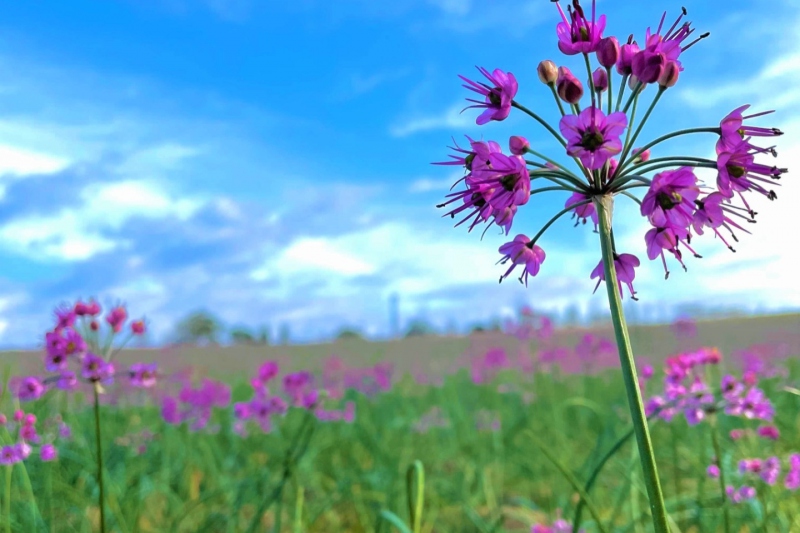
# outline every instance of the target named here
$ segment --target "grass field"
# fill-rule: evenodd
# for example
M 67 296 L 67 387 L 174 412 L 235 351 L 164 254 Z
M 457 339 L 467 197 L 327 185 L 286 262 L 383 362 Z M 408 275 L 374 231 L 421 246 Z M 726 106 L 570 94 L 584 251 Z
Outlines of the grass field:
M 159 361 L 159 382 L 153 389 L 132 389 L 120 378 L 107 388 L 101 408 L 107 530 L 123 532 L 226 532 L 253 531 L 320 532 L 546 532 L 560 516 L 571 522 L 586 484 L 609 450 L 618 448 L 599 471 L 578 525 L 587 532 L 645 532 L 651 529 L 636 448 L 631 438 L 628 410 L 613 351 L 601 350 L 579 358 L 573 351 L 586 333 L 613 338 L 609 329 L 560 331 L 539 344 L 506 335 L 485 333 L 461 338 L 417 338 L 381 343 L 353 341 L 311 346 L 175 348 L 167 350 L 123 350 L 116 359 L 122 365 L 136 361 Z M 709 384 L 728 374 L 741 377 L 743 364 L 776 411 L 771 423 L 708 409 L 700 423 L 691 426 L 679 412 L 670 423 L 655 415 L 651 422 L 661 478 L 675 532 L 745 531 L 800 532 L 800 492 L 787 488 L 790 455 L 800 451 L 800 314 L 700 322 L 694 338 L 677 338 L 667 326 L 631 327 L 635 353 L 655 371 L 643 387 L 645 399 L 663 391 L 665 358 L 704 346 L 718 346 L 723 360 L 702 370 Z M 3 391 L 1 411 L 7 415 L 3 444 L 14 440 L 12 414 L 19 407 L 35 415 L 41 443 L 54 440 L 59 459 L 43 462 L 36 454 L 5 469 L 1 531 L 99 532 L 99 494 L 91 388 L 74 392 L 50 391 L 35 401 L 21 403 L 13 398 L 14 380 Z M 232 407 L 254 397 L 250 379 L 267 359 L 277 362 L 282 373 L 311 370 L 316 390 L 327 389 L 331 396 L 314 402 L 317 418 L 307 409 L 291 406 L 285 416 L 271 415 L 269 433 Z M 230 385 L 230 399 L 222 392 L 185 416 L 179 425 L 164 422 L 164 397 L 191 399 L 187 387 L 204 376 Z M 8 374 L 25 375 L 41 371 L 41 353 L 7 352 L 0 355 Z M 773 485 L 757 472 L 740 472 L 741 459 L 779 457 L 782 470 Z M 738 501 L 723 495 L 719 480 L 706 472 L 716 462 L 728 485 L 755 487 L 755 495 Z M 757 427 L 774 425 L 781 435 L 775 440 L 758 436 Z M 422 490 L 422 512 L 408 510 L 409 479 L 413 501 Z M 70 438 L 53 438 L 61 419 L 71 430 Z M 424 484 L 419 481 L 409 469 L 417 460 L 424 470 Z M 354 421 L 342 415 L 353 401 Z M 278 395 L 279 384 L 270 382 L 271 395 Z M 733 439 L 732 430 L 746 430 Z

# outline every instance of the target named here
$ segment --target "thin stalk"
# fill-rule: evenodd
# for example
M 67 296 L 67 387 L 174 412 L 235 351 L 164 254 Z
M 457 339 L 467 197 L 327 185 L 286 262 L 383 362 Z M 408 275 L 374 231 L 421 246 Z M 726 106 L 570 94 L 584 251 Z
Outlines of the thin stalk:
M 626 130 L 626 138 L 624 143 L 623 148 L 629 146 L 629 144 L 631 133 L 635 119 L 638 101 L 638 93 L 633 101 L 633 108 L 632 108 L 630 121 Z M 626 151 L 623 150 L 623 156 L 625 155 Z M 617 174 L 619 175 L 619 168 L 618 166 Z
M 627 86 L 627 81 L 629 77 L 629 74 L 625 74 L 622 78 L 620 87 L 615 108 L 615 111 L 619 111 L 620 106 L 625 87 Z M 610 76 L 609 79 L 610 81 Z
M 557 104 L 562 117 L 566 115 L 565 114 L 564 108 L 558 95 L 555 86 L 555 84 L 550 84 L 549 86 Z
M 607 68 L 606 69 L 608 84 L 607 90 L 608 102 L 607 115 L 610 115 L 612 111 L 612 92 L 613 81 L 611 73 L 611 67 Z
M 105 500 L 103 476 L 103 464 L 102 449 L 101 432 L 98 389 L 98 382 L 93 385 L 96 444 L 97 470 L 99 493 L 100 533 L 106 533 L 105 518 Z
M 588 75 L 588 79 L 590 87 L 592 106 L 596 108 L 596 100 L 597 96 L 595 93 L 595 88 L 592 73 L 591 66 L 589 58 L 588 53 L 583 54 Z
M 705 127 L 703 128 L 694 128 L 676 131 L 662 136 L 647 144 L 642 147 L 642 152 L 660 143 L 675 137 L 682 135 L 694 133 L 714 133 L 721 134 L 721 128 L 717 127 Z M 618 168 L 618 172 L 622 170 L 628 163 L 625 163 Z
M 594 200 L 600 224 L 600 238 L 608 298 L 627 396 L 636 438 L 653 520 L 655 533 L 669 533 L 666 510 L 655 459 L 655 455 L 642 399 L 638 387 L 638 378 L 622 306 L 621 298 L 618 288 L 618 280 L 614 265 L 612 237 L 611 239 L 613 196 L 605 195 Z
M 619 164 L 621 165 L 625 163 L 625 159 L 632 149 L 632 146 L 636 141 L 642 129 L 660 98 L 667 88 L 660 86 L 657 93 L 647 110 L 644 116 L 638 126 L 629 143 L 626 137 L 626 143 L 623 148 L 623 152 L 619 160 Z M 638 101 L 638 93 L 636 99 Z M 636 105 L 636 101 L 634 101 L 634 105 Z M 630 134 L 630 128 L 628 132 Z
M 55 520 L 54 509 L 53 486 L 53 474 L 54 462 L 50 461 L 47 466 L 47 493 L 48 503 L 49 509 L 48 509 L 50 529 L 50 533 L 55 533 Z
M 517 108 L 530 116 L 536 120 L 546 128 L 559 142 L 562 146 L 566 146 L 566 142 L 559 133 L 555 130 L 545 121 L 533 112 L 528 109 L 515 101 L 512 101 L 512 106 Z
M 686 159 L 675 159 L 671 158 L 672 162 L 659 163 L 646 168 L 634 167 L 628 170 L 635 170 L 640 173 L 649 172 L 662 168 L 666 168 L 680 166 L 684 166 L 698 168 L 709 168 L 716 169 L 718 165 L 714 162 L 697 162 Z
M 719 442 L 717 422 L 716 415 L 712 415 L 711 420 L 711 432 L 712 444 L 716 458 L 717 465 L 720 473 L 719 478 L 720 493 L 722 500 L 724 527 L 724 533 L 730 533 L 730 518 L 729 509 L 727 503 L 725 475 L 722 466 L 721 448 Z
M 570 176 L 576 180 L 580 182 L 580 178 L 574 174 L 567 168 L 562 165 L 556 161 L 528 147 L 527 152 L 532 154 L 554 165 L 564 173 Z M 578 158 L 572 158 L 577 159 Z
M 557 220 L 566 213 L 589 203 L 593 200 L 588 199 L 571 205 L 563 209 L 548 221 L 539 231 L 533 238 L 531 241 L 530 248 L 534 245 L 545 231 Z
M 11 504 L 12 474 L 13 464 L 6 465 L 6 475 L 5 482 L 6 480 L 5 491 L 5 507 L 4 511 L 5 517 L 5 529 L 6 533 L 11 533 Z
M 644 84 L 639 80 L 632 90 L 631 95 L 623 108 L 623 112 L 627 112 L 627 111 L 631 104 L 633 100 L 633 98 L 638 97 L 641 92 L 642 92 L 644 88 Z

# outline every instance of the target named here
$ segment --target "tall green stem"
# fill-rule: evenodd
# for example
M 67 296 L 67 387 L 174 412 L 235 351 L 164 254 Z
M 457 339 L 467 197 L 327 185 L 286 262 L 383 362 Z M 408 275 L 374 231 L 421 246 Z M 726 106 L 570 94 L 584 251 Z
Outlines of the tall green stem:
M 12 476 L 13 464 L 11 464 L 6 466 L 6 470 L 5 503 L 5 529 L 6 533 L 11 533 L 11 502 Z
M 619 353 L 623 378 L 635 433 L 652 515 L 655 533 L 669 533 L 666 510 L 655 459 L 655 455 L 642 399 L 638 387 L 638 380 L 629 337 L 625 321 L 614 263 L 611 233 L 612 223 L 613 196 L 607 195 L 600 197 L 596 197 L 594 202 L 599 217 L 601 247 L 609 306 Z
M 99 500 L 100 522 L 100 533 L 106 533 L 105 518 L 105 511 L 104 507 L 105 501 L 103 474 L 103 468 L 102 445 L 100 420 L 99 397 L 98 390 L 99 384 L 95 383 L 93 388 L 94 396 L 95 434 L 96 432 L 96 453 L 98 474 Z
M 716 458 L 716 463 L 719 468 L 719 475 L 718 479 L 722 501 L 724 528 L 725 533 L 730 533 L 730 522 L 729 509 L 727 504 L 726 485 L 724 470 L 722 463 L 721 448 L 719 442 L 716 415 L 712 415 L 711 420 L 711 430 L 712 444 Z

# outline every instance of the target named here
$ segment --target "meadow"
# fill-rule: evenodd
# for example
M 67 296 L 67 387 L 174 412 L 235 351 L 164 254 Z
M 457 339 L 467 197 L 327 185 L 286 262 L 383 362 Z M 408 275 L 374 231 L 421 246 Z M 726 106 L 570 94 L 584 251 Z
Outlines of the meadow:
M 611 328 L 551 330 L 531 313 L 505 325 L 506 333 L 480 333 L 462 337 L 423 337 L 384 342 L 350 340 L 328 344 L 284 346 L 194 347 L 118 351 L 114 381 L 105 378 L 99 394 L 106 530 L 123 533 L 146 532 L 509 532 L 569 532 L 579 504 L 583 509 L 575 531 L 639 533 L 652 530 Z M 800 532 L 800 464 L 800 384 L 800 314 L 630 327 L 645 401 L 669 397 L 665 370 L 691 358 L 688 382 L 700 376 L 715 388 L 724 374 L 734 376 L 738 383 L 764 391 L 774 414 L 745 413 L 721 408 L 724 395 L 697 404 L 690 384 L 686 396 L 648 413 L 673 532 L 745 531 Z M 20 402 L 21 376 L 41 373 L 45 349 L 37 352 L 7 352 L 0 355 L 5 372 L 1 412 L 5 414 L 2 443 L 29 442 L 28 457 L 3 466 L 0 532 L 100 532 L 98 469 L 92 388 L 78 384 L 66 391 L 49 385 L 37 398 Z M 139 383 L 124 368 L 139 362 L 157 362 L 155 383 Z

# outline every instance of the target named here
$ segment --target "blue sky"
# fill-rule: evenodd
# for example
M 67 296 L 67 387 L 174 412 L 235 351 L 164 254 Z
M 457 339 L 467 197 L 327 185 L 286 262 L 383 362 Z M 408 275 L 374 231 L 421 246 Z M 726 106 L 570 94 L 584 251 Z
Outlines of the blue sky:
M 56 304 L 94 296 L 103 303 L 126 302 L 133 315 L 147 315 L 157 341 L 169 332 L 175 320 L 198 308 L 209 309 L 231 325 L 288 324 L 296 340 L 321 338 L 350 323 L 378 336 L 388 330 L 387 296 L 399 292 L 403 319 L 422 314 L 437 324 L 464 324 L 506 313 L 523 302 L 554 311 L 574 303 L 584 309 L 603 307 L 603 293 L 593 296 L 589 274 L 599 258 L 598 236 L 564 218 L 540 241 L 548 255 L 541 274 L 525 288 L 512 279 L 499 285 L 498 247 L 507 239 L 495 231 L 467 233 L 436 209 L 459 172 L 428 163 L 446 159 L 452 136 L 461 144 L 465 134 L 506 143 L 510 134 L 526 135 L 536 148 L 564 159 L 557 144 L 533 121 L 514 113 L 505 122 L 476 127 L 477 110 L 460 111 L 468 94 L 456 75 L 478 76 L 475 65 L 512 71 L 521 83 L 517 99 L 555 124 L 557 111 L 547 88 L 537 81 L 535 67 L 545 57 L 580 71 L 578 60 L 559 55 L 556 46 L 557 9 L 547 1 L 402 0 L 389 3 L 363 0 L 270 2 L 250 0 L 163 0 L 43 1 L 5 4 L 0 31 L 0 346 L 38 345 Z M 780 165 L 794 170 L 800 147 L 800 58 L 791 36 L 800 21 L 789 0 L 769 4 L 740 0 L 719 4 L 685 0 L 693 26 L 713 35 L 682 55 L 685 69 L 677 86 L 666 93 L 640 138 L 645 140 L 677 128 L 716 125 L 722 116 L 742 104 L 778 111 L 756 123 L 785 130 L 778 142 Z M 659 262 L 645 262 L 636 275 L 641 312 L 666 314 L 680 304 L 738 305 L 762 310 L 800 307 L 792 198 L 799 190 L 791 172 L 784 178 L 777 203 L 755 201 L 760 215 L 752 236 L 742 235 L 735 255 L 710 236 L 695 241 L 705 259 L 688 259 L 689 273 L 676 268 L 666 282 Z M 607 35 L 643 37 L 646 26 L 656 27 L 664 8 L 670 25 L 682 4 L 644 4 L 634 12 L 627 2 L 603 0 L 597 8 L 608 15 Z M 644 225 L 633 204 L 621 201 L 614 212 L 619 246 L 644 258 Z M 536 197 L 522 209 L 511 232 L 533 234 L 567 199 L 557 195 Z M 665 145 L 661 154 L 713 155 L 714 136 L 695 136 Z

